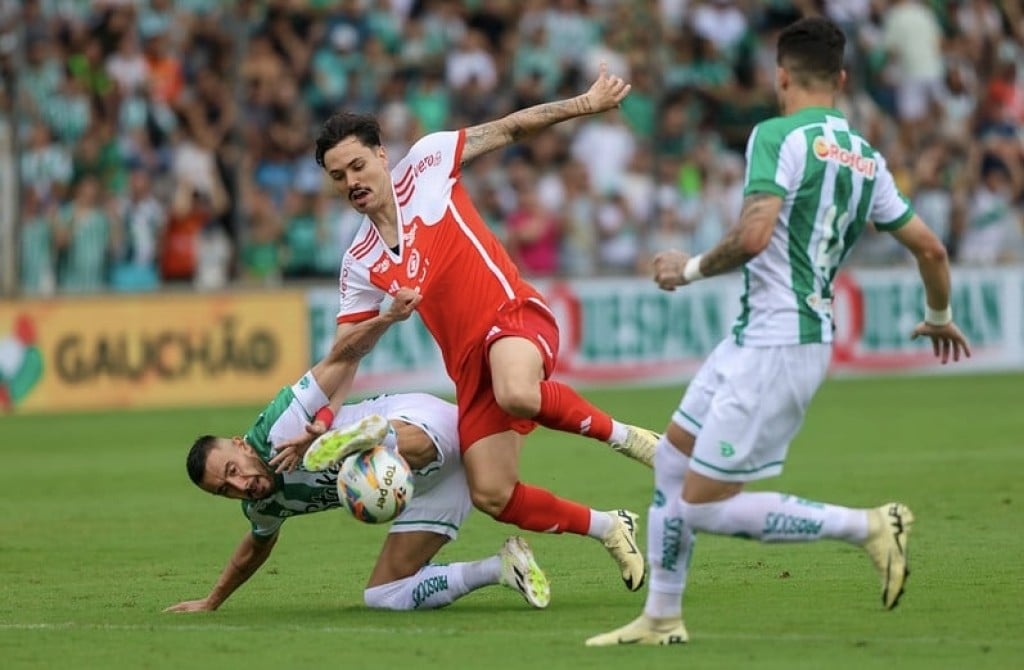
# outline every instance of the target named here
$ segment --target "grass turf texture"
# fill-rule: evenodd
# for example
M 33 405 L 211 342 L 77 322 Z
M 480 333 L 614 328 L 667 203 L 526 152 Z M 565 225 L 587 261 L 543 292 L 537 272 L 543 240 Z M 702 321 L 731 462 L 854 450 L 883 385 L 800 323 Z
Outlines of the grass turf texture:
M 871 507 L 894 497 L 907 501 L 917 514 L 911 550 L 913 576 L 899 610 L 883 612 L 875 572 L 862 551 L 840 543 L 767 545 L 727 538 L 699 537 L 684 611 L 692 639 L 687 647 L 586 649 L 583 639 L 625 623 L 640 612 L 644 595 L 625 592 L 612 561 L 598 544 L 585 538 L 526 534 L 554 587 L 549 610 L 531 611 L 514 592 L 495 586 L 475 593 L 442 611 L 404 613 L 373 612 L 362 607 L 361 591 L 386 529 L 361 525 L 339 510 L 289 521 L 268 564 L 213 614 L 163 614 L 165 606 L 205 595 L 247 527 L 237 504 L 196 491 L 184 471 L 185 451 L 199 433 L 238 434 L 251 422 L 253 409 L 238 409 L 5 417 L 0 420 L 0 486 L 8 510 L 0 524 L 0 662 L 4 668 L 262 668 L 315 667 L 596 668 L 1006 668 L 1024 665 L 1024 566 L 1024 499 L 1021 400 L 1024 376 L 1006 376 L 829 381 L 819 394 L 795 443 L 784 476 L 757 486 L 839 503 Z M 650 473 L 595 443 L 538 429 L 524 450 L 523 478 L 600 508 L 626 506 L 645 515 L 651 492 Z M 624 419 L 661 429 L 679 398 L 678 389 L 595 391 L 589 397 Z M 469 560 L 492 554 L 514 530 L 475 513 L 441 560 Z

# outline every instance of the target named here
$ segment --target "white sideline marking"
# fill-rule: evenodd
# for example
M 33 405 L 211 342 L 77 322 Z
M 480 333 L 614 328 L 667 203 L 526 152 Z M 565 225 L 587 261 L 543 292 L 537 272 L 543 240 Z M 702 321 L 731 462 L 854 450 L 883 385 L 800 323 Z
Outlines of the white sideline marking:
M 31 623 L 0 622 L 0 631 L 37 631 L 70 630 L 172 632 L 216 631 L 233 632 L 280 631 L 297 631 L 330 634 L 428 635 L 432 636 L 443 635 L 456 636 L 473 632 L 468 629 L 450 628 L 346 626 L 257 625 L 211 623 L 207 624 L 114 624 L 65 622 Z M 889 644 L 910 644 L 936 646 L 947 645 L 970 646 L 1001 646 L 1024 647 L 1024 639 L 964 639 L 940 637 L 865 637 L 864 641 L 870 646 Z M 846 637 L 808 634 L 776 634 L 700 632 L 691 639 L 762 641 L 815 642 L 846 644 L 854 640 L 859 636 Z M 519 637 L 570 638 L 582 644 L 583 640 L 602 631 L 588 630 L 491 630 L 489 634 L 513 635 Z M 169 612 L 168 617 L 181 616 Z

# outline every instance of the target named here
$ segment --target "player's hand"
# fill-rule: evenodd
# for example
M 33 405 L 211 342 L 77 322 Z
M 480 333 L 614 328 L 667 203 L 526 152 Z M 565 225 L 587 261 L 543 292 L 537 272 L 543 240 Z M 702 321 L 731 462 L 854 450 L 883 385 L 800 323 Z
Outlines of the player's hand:
M 183 613 L 201 612 L 214 611 L 216 608 L 206 598 L 198 600 L 186 601 L 165 608 L 162 612 Z
M 317 420 L 306 425 L 304 434 L 293 438 L 283 443 L 276 448 L 276 454 L 270 459 L 269 464 L 278 474 L 295 470 L 302 461 L 303 456 L 315 440 L 327 430 L 327 426 L 321 421 Z
M 965 358 L 969 358 L 971 354 L 967 339 L 953 322 L 940 326 L 927 323 L 923 321 L 916 326 L 911 335 L 912 340 L 922 337 L 927 337 L 931 339 L 935 356 L 939 359 L 944 366 L 951 359 L 955 362 L 959 361 L 962 354 Z
M 672 250 L 658 253 L 653 259 L 654 280 L 662 290 L 674 291 L 676 287 L 687 285 L 684 275 L 685 266 L 690 257 L 687 253 L 676 250 Z
M 589 111 L 595 113 L 606 111 L 615 107 L 624 99 L 631 89 L 631 85 L 627 83 L 619 76 L 608 74 L 606 62 L 602 62 L 599 67 L 599 73 L 598 77 L 584 96 L 589 105 Z
M 393 296 L 393 301 L 386 314 L 393 321 L 402 321 L 408 319 L 423 298 L 418 289 L 413 289 L 402 286 Z

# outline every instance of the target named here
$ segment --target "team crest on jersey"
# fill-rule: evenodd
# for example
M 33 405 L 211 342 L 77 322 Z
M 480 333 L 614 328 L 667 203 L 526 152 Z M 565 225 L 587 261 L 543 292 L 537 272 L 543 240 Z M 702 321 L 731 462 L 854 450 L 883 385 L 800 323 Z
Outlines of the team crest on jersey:
M 877 166 L 875 159 L 869 158 L 842 147 L 820 135 L 814 139 L 812 146 L 815 157 L 822 161 L 833 162 L 851 169 L 869 179 L 873 179 L 875 175 Z

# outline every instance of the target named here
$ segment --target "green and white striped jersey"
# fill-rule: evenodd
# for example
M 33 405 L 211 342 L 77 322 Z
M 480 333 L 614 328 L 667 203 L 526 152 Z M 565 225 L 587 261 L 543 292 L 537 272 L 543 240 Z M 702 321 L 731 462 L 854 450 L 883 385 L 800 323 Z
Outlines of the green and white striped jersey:
M 459 449 L 456 405 L 420 392 L 395 395 L 382 395 L 342 406 L 335 417 L 333 428 L 355 423 L 372 414 L 378 414 L 417 426 L 431 438 L 438 450 L 436 461 L 414 471 L 414 497 L 418 499 L 428 495 L 457 469 L 462 467 Z M 242 500 L 242 510 L 252 526 L 253 535 L 267 539 L 278 531 L 286 518 L 342 507 L 336 488 L 338 471 L 336 467 L 326 471 L 312 472 L 299 468 L 276 476 L 274 494 L 256 501 Z M 296 384 L 282 389 L 260 414 L 244 434 L 244 438 L 265 463 L 274 455 L 275 446 L 302 433 L 315 412 L 329 401 L 309 371 Z
M 839 266 L 870 219 L 878 230 L 892 231 L 909 221 L 914 213 L 907 199 L 899 192 L 881 154 L 851 127 L 838 109 L 814 107 L 762 122 L 753 129 L 747 145 L 744 196 L 763 192 L 783 198 L 783 205 L 767 249 L 743 266 L 744 290 L 741 300 L 742 311 L 733 328 L 735 342 L 742 346 L 770 346 L 833 341 L 832 284 Z
M 270 537 L 276 533 L 286 518 L 296 515 L 321 511 L 341 506 L 336 488 L 337 470 L 312 472 L 298 468 L 293 471 L 276 475 L 276 490 L 272 495 L 259 500 L 242 502 L 243 513 L 251 521 L 253 534 L 262 537 Z M 320 407 L 327 404 L 328 400 L 313 378 L 311 373 L 307 373 L 295 385 L 283 388 L 258 416 L 243 436 L 246 441 L 266 463 L 272 457 L 275 445 L 303 433 L 305 426 Z

